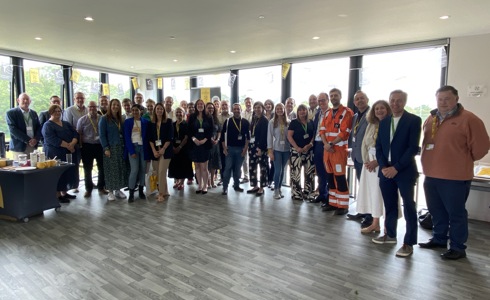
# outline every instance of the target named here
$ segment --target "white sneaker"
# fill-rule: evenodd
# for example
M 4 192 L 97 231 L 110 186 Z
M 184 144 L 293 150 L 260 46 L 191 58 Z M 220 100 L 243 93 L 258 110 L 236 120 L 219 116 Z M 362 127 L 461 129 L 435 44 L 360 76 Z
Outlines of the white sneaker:
M 115 195 L 111 192 L 109 192 L 107 200 L 110 201 L 114 201 L 116 199 Z
M 273 198 L 276 199 L 281 199 L 281 196 L 279 191 L 277 189 L 276 191 L 275 189 Z
M 115 193 L 116 197 L 121 199 L 125 199 L 127 198 L 125 194 L 121 191 L 120 190 L 116 190 Z

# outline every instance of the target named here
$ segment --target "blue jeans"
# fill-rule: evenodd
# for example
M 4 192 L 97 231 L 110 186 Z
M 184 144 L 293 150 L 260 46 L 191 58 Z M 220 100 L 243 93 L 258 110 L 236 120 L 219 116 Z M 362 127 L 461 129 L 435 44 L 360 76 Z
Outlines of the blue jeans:
M 466 243 L 468 236 L 468 215 L 465 206 L 470 190 L 471 180 L 463 181 L 441 179 L 426 177 L 424 183 L 424 189 L 429 211 L 432 216 L 433 226 L 433 241 L 438 244 L 446 244 L 449 232 L 450 248 L 458 251 L 462 251 L 466 249 Z
M 318 176 L 319 199 L 323 201 L 328 201 L 328 195 L 327 176 L 326 172 L 323 157 L 324 159 L 324 145 L 322 141 L 315 141 L 314 146 L 314 161 L 316 172 L 317 178 Z
M 386 213 L 385 224 L 387 235 L 392 238 L 396 238 L 397 232 L 398 210 L 398 191 L 399 191 L 403 201 L 404 216 L 406 221 L 406 233 L 404 239 L 404 244 L 411 246 L 417 244 L 417 228 L 418 230 L 417 216 L 414 198 L 414 193 L 415 179 L 411 180 L 401 180 L 396 177 L 392 179 L 388 179 L 381 175 L 379 184 L 383 198 Z
M 129 179 L 129 183 L 128 187 L 133 190 L 138 182 L 140 186 L 145 186 L 145 178 L 146 164 L 144 158 L 143 150 L 143 146 L 135 144 L 134 146 L 136 157 L 134 158 L 129 155 L 130 171 Z
M 234 189 L 239 187 L 241 172 L 241 168 L 243 163 L 244 157 L 241 155 L 243 151 L 243 147 L 228 147 L 228 155 L 225 156 L 225 165 L 223 177 L 223 190 L 227 190 L 230 180 L 232 171 L 233 171 Z
M 274 182 L 275 188 L 280 190 L 282 181 L 284 177 L 285 167 L 289 160 L 290 155 L 290 151 L 283 152 L 274 150 L 274 167 L 275 165 L 274 172 Z

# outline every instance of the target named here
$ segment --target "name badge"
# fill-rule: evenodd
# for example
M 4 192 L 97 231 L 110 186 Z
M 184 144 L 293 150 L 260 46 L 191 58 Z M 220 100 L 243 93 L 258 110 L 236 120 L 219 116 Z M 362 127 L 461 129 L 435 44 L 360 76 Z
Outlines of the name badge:
M 241 141 L 243 138 L 243 136 L 242 135 L 238 135 L 237 139 Z
M 161 146 L 162 145 L 162 141 L 160 140 L 156 140 L 155 143 L 156 146 Z
M 325 130 L 325 127 L 321 126 L 323 127 L 320 127 L 320 130 Z
M 253 144 L 255 141 L 255 137 L 251 137 L 250 142 L 251 143 Z
M 131 131 L 136 132 L 140 132 L 141 131 L 140 127 L 133 127 L 133 130 Z
M 99 136 L 97 134 L 95 137 L 95 141 L 99 141 Z
M 433 150 L 434 148 L 434 144 L 427 144 L 425 148 L 425 150 Z
M 356 138 L 354 137 L 352 137 L 352 142 L 355 142 L 356 140 Z
M 177 144 L 181 144 L 181 140 L 175 140 L 176 145 Z
M 33 129 L 33 127 L 31 126 L 27 126 L 26 129 L 26 131 L 32 131 Z
M 304 139 L 308 139 L 309 138 L 309 134 L 305 134 L 303 137 Z
M 334 126 L 336 128 L 340 128 L 340 124 L 339 123 L 335 123 Z
M 279 144 L 281 145 L 285 145 L 285 141 L 280 141 Z
M 200 133 L 204 133 L 204 129 L 203 128 L 199 128 L 198 131 Z

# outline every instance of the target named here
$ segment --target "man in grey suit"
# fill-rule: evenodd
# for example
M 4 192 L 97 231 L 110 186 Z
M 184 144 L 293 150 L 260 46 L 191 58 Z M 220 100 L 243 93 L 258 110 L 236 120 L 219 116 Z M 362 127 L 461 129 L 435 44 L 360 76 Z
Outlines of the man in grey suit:
M 365 93 L 359 90 L 354 94 L 354 104 L 357 109 L 357 113 L 353 117 L 351 134 L 350 139 L 351 157 L 353 161 L 357 179 L 359 181 L 363 166 L 362 153 L 361 148 L 365 133 L 368 123 L 366 119 L 367 114 L 370 108 L 368 104 L 369 99 Z M 355 215 L 347 214 L 347 219 L 362 220 L 361 225 L 362 228 L 370 226 L 373 220 L 371 214 L 363 214 L 359 213 Z

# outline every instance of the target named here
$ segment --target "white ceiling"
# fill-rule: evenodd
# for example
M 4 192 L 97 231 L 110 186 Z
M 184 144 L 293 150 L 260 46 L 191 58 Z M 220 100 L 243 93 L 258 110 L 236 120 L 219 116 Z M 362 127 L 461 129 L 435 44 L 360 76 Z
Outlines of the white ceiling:
M 30 54 L 88 65 L 99 66 L 134 74 L 173 74 L 199 70 L 230 69 L 242 65 L 382 46 L 485 33 L 490 32 L 490 0 L 250 0 L 27 0 L 3 0 L 0 6 L 0 49 Z M 96 20 L 90 23 L 83 20 L 89 15 Z M 446 21 L 438 18 L 443 15 L 451 15 Z M 36 36 L 42 37 L 41 41 L 34 40 Z M 313 40 L 312 36 L 319 36 L 319 40 Z

